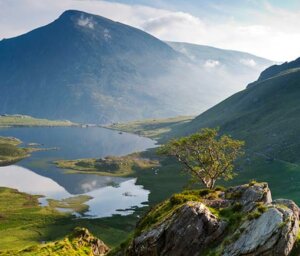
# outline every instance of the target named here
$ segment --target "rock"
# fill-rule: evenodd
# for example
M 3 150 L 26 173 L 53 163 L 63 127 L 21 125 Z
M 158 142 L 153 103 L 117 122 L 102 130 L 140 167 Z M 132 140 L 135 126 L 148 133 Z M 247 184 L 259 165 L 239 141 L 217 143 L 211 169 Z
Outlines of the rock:
M 282 199 L 272 201 L 271 192 L 267 183 L 255 183 L 230 188 L 219 194 L 213 191 L 215 199 L 209 199 L 209 195 L 198 200 L 202 202 L 187 202 L 180 206 L 173 205 L 175 211 L 168 213 L 164 220 L 159 214 L 166 213 L 154 210 L 147 221 L 160 220 L 152 225 L 145 231 L 135 237 L 126 252 L 119 255 L 138 256 L 204 256 L 211 252 L 212 255 L 233 256 L 288 256 L 291 252 L 296 241 L 299 229 L 299 208 L 293 201 Z M 171 207 L 167 200 L 163 207 Z M 217 214 L 212 214 L 215 210 Z
M 285 204 L 274 203 L 268 207 L 268 209 L 257 218 L 255 219 L 245 221 L 235 233 L 235 234 L 239 234 L 239 238 L 224 249 L 224 256 L 238 256 L 242 255 L 253 256 L 259 255 L 270 256 L 287 256 L 291 251 L 295 242 L 298 233 L 299 221 L 299 211 L 297 206 L 291 201 L 286 200 Z
M 77 243 L 81 246 L 90 246 L 93 254 L 93 256 L 103 256 L 109 252 L 109 247 L 104 244 L 104 242 L 90 234 L 90 232 L 85 228 L 76 228 L 73 233 L 72 236 L 74 238 L 78 241 Z
M 227 190 L 225 196 L 227 197 L 231 197 L 233 200 L 238 202 L 243 205 L 243 211 L 248 212 L 250 212 L 256 205 L 256 203 L 259 203 L 268 204 L 272 202 L 271 192 L 269 188 L 267 183 L 256 183 L 254 184 L 249 184 L 233 187 Z
M 190 255 L 188 256 L 198 255 L 211 243 L 219 239 L 227 226 L 225 222 L 220 220 L 214 215 L 210 211 L 205 205 L 199 202 L 187 202 L 177 211 L 174 214 L 169 220 L 165 221 L 151 230 L 143 233 L 134 239 L 128 255 L 142 256 L 159 255 L 166 255 L 170 256 L 174 255 Z

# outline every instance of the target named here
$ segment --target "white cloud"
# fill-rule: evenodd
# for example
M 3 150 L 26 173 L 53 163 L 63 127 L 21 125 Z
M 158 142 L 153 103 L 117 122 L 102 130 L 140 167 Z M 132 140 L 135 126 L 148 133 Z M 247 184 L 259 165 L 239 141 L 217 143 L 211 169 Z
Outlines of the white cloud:
M 254 67 L 258 64 L 252 59 L 241 59 L 240 62 L 241 63 L 244 65 L 251 67 Z
M 208 60 L 204 63 L 204 67 L 207 68 L 214 68 L 220 65 L 220 62 L 217 60 Z
M 264 10 L 251 10 L 252 22 L 241 22 L 231 17 L 221 23 L 211 19 L 196 17 L 188 13 L 182 12 L 177 12 L 138 5 L 129 5 L 113 2 L 97 0 L 21 0 L 10 0 L 8 1 L 0 0 L 0 38 L 4 38 L 15 36 L 50 22 L 57 18 L 65 9 L 76 9 L 101 15 L 117 21 L 125 23 L 142 29 L 163 40 L 188 42 L 192 43 L 209 45 L 222 48 L 234 49 L 248 52 L 271 59 L 281 61 L 294 59 L 300 55 L 300 33 L 299 29 L 300 25 L 300 10 L 290 11 L 275 8 L 264 0 Z M 85 25 L 92 27 L 89 22 Z
M 109 30 L 108 29 L 104 29 L 104 37 L 105 41 L 109 41 L 112 37 Z
M 174 36 L 174 28 L 181 33 L 188 35 L 190 34 L 190 28 L 196 28 L 197 31 L 203 33 L 205 29 L 203 24 L 201 20 L 187 13 L 179 12 L 166 12 L 164 15 L 152 18 L 147 20 L 141 24 L 141 27 L 147 31 L 151 31 L 151 33 L 155 34 L 160 37 L 170 37 Z
M 87 17 L 82 16 L 78 19 L 77 24 L 80 26 L 86 27 L 92 29 L 94 29 L 94 24 L 93 20 Z

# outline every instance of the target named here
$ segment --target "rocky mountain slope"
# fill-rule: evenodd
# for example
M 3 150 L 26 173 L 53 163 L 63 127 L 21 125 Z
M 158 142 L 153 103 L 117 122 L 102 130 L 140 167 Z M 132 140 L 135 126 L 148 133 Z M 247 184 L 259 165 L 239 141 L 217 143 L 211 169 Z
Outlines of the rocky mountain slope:
M 230 134 L 236 138 L 245 140 L 248 152 L 254 152 L 265 156 L 270 159 L 275 158 L 295 163 L 299 163 L 300 159 L 300 144 L 298 136 L 300 129 L 300 106 L 299 102 L 300 92 L 300 64 L 299 59 L 293 62 L 273 66 L 263 72 L 258 80 L 248 86 L 248 88 L 232 96 L 195 118 L 192 122 L 183 125 L 172 133 L 180 136 L 195 132 L 204 127 L 220 127 L 221 131 L 225 133 Z
M 73 121 L 97 123 L 107 123 L 115 121 L 123 121 L 147 118 L 176 116 L 182 114 L 198 114 L 210 107 L 225 97 L 243 88 L 244 84 L 256 78 L 262 69 L 273 63 L 252 55 L 217 49 L 199 48 L 197 57 L 202 51 L 202 57 L 196 61 L 186 54 L 174 44 L 168 44 L 138 29 L 95 15 L 72 10 L 65 12 L 54 22 L 17 37 L 0 41 L 0 113 L 15 114 L 26 114 L 38 117 L 54 119 L 67 119 Z M 223 63 L 223 56 L 227 55 L 226 62 Z
M 229 256 L 256 255 L 281 256 L 290 255 L 294 247 L 294 254 L 296 248 L 295 244 L 299 230 L 299 209 L 295 203 L 289 200 L 272 200 L 271 193 L 266 183 L 252 183 L 230 188 L 223 191 L 219 189 L 212 191 L 206 190 L 185 192 L 181 194 L 177 194 L 154 208 L 139 222 L 134 237 L 126 248 L 118 255 L 190 255 L 224 255 Z

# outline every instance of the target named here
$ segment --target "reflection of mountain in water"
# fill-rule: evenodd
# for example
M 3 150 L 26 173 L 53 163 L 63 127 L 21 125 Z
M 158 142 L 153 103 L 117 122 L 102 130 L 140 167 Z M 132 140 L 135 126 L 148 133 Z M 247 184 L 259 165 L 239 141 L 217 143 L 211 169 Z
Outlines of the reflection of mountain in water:
M 107 186 L 107 185 L 118 184 L 128 179 L 113 177 L 106 177 L 97 175 L 73 174 L 65 174 L 63 170 L 57 169 L 51 162 L 58 159 L 73 159 L 95 157 L 103 157 L 107 155 L 124 155 L 132 152 L 144 150 L 155 146 L 155 141 L 149 139 L 126 133 L 120 134 L 117 132 L 96 127 L 87 129 L 64 127 L 58 127 L 56 128 L 13 128 L 5 129 L 0 131 L 0 136 L 11 136 L 19 138 L 25 143 L 36 142 L 43 145 L 44 148 L 58 147 L 60 150 L 35 152 L 31 157 L 20 162 L 19 165 L 26 167 L 38 174 L 50 178 L 56 182 L 71 194 L 77 194 L 84 193 Z
M 127 215 L 131 213 L 131 210 L 125 210 L 135 207 L 141 207 L 143 202 L 147 202 L 148 200 L 149 191 L 144 189 L 141 185 L 136 185 L 136 179 L 125 179 L 119 178 L 103 177 L 92 175 L 65 175 L 61 173 L 61 177 L 68 177 L 71 179 L 59 179 L 63 184 L 67 184 L 67 188 L 72 188 L 71 183 L 75 180 L 73 184 L 75 189 L 67 191 L 66 189 L 51 179 L 38 174 L 26 168 L 14 165 L 10 166 L 0 167 L 0 186 L 3 186 L 17 189 L 23 192 L 34 194 L 44 195 L 46 197 L 41 199 L 42 205 L 46 205 L 48 197 L 49 198 L 61 200 L 60 199 L 71 197 L 75 194 L 86 194 L 94 197 L 86 203 L 89 207 L 89 211 L 85 214 L 89 216 L 98 217 L 106 217 L 115 214 Z M 74 176 L 83 176 L 83 179 L 74 179 Z M 116 186 L 112 186 L 112 184 L 119 184 Z M 67 180 L 67 183 L 63 183 Z

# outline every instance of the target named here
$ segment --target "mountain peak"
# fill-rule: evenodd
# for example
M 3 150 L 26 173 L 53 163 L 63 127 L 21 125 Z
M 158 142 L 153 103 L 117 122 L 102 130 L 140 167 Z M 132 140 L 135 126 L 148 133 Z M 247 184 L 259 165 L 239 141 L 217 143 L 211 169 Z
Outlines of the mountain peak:
M 94 19 L 98 21 L 102 20 L 103 21 L 111 22 L 115 23 L 114 21 L 99 15 L 86 12 L 83 11 L 70 9 L 65 11 L 59 16 L 58 20 L 68 18 L 66 19 L 83 18 L 87 18 Z
M 82 15 L 94 17 L 102 17 L 94 14 L 93 14 L 78 10 L 70 9 L 71 10 L 67 10 L 62 13 L 59 17 L 60 20 L 60 18 L 69 17 L 80 16 Z

